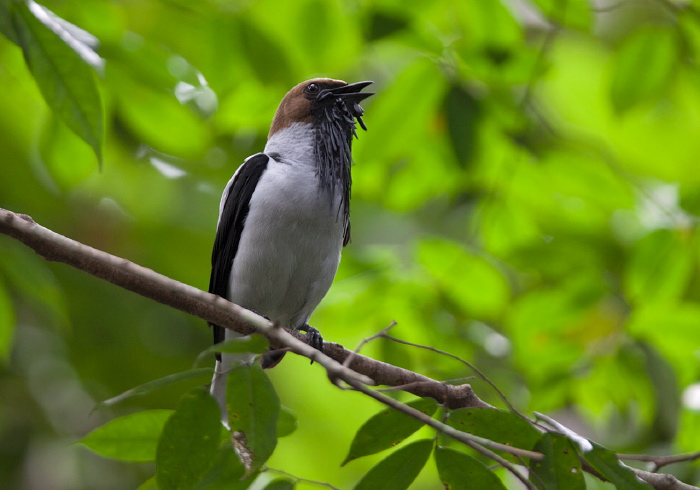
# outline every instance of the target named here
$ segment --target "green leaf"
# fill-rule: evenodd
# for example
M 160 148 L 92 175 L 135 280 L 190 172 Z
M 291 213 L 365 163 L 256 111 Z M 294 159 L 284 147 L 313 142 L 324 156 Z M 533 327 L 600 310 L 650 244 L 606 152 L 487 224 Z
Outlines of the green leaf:
M 535 217 L 526 207 L 504 200 L 484 200 L 477 206 L 477 213 L 480 217 L 479 223 L 481 239 L 484 243 L 486 251 L 496 256 L 507 257 L 512 251 L 536 242 L 541 236 L 538 229 Z
M 479 490 L 483 489 L 498 490 L 507 490 L 502 482 L 486 465 L 474 458 L 460 451 L 448 448 L 441 447 L 437 447 L 434 455 L 438 471 L 442 484 L 446 490 Z
M 550 289 L 546 287 L 533 288 L 529 293 L 520 295 L 511 306 L 507 326 L 514 349 L 515 358 L 519 364 L 526 366 L 527 374 L 530 378 L 546 379 L 556 373 L 569 370 L 571 366 L 585 355 L 584 343 L 572 333 L 573 326 L 581 324 L 588 310 L 591 300 L 565 287 L 561 286 Z M 533 359 L 538 359 L 537 363 L 529 362 Z
M 164 92 L 172 91 L 173 87 L 181 80 L 192 84 L 196 83 L 196 75 L 192 76 L 194 71 L 188 62 L 178 63 L 178 71 L 176 75 L 168 69 L 168 62 L 173 60 L 175 53 L 166 46 L 149 37 L 138 36 L 133 33 L 128 33 L 123 41 L 127 49 L 110 52 L 110 69 L 107 73 L 107 83 L 111 81 L 112 70 L 116 68 L 119 73 L 128 73 L 131 79 L 138 80 L 139 83 Z M 124 87 L 127 92 L 131 92 L 131 87 Z
M 639 103 L 661 94 L 671 78 L 676 63 L 678 49 L 676 35 L 673 29 L 657 26 L 640 28 L 631 35 L 618 50 L 613 70 L 610 98 L 617 113 L 623 113 Z
M 82 444 L 91 450 L 105 457 L 124 461 L 139 462 L 150 462 L 156 460 L 156 449 L 161 432 L 168 418 L 173 414 L 173 410 L 147 410 L 119 417 L 102 426 L 95 429 L 76 443 Z
M 542 12 L 547 19 L 567 27 L 583 30 L 588 30 L 591 24 L 592 10 L 588 0 L 569 0 L 565 1 L 555 0 L 534 0 L 534 3 L 539 6 Z
M 10 243 L 3 246 L 2 254 L 0 254 L 0 271 L 6 278 L 10 288 L 21 294 L 24 300 L 31 301 L 33 311 L 47 311 L 54 322 L 62 327 L 68 324 L 68 315 L 66 301 L 61 286 L 45 261 L 23 245 L 19 243 Z
M 188 107 L 180 103 L 173 93 L 153 88 L 134 79 L 132 75 L 122 67 L 112 65 L 108 74 L 108 82 L 113 86 L 119 87 L 117 93 L 120 98 L 117 108 L 119 119 L 133 135 L 138 140 L 150 146 L 157 151 L 183 158 L 201 158 L 212 143 L 211 134 L 202 118 Z
M 183 489 L 192 489 L 213 465 L 217 455 L 222 427 L 220 409 L 218 404 L 205 388 L 197 388 L 183 396 L 175 412 L 168 420 L 165 425 L 157 447 L 156 458 L 156 479 L 160 490 Z
M 282 478 L 279 478 L 272 481 L 265 486 L 263 490 L 291 490 L 295 487 L 295 483 L 291 480 Z
M 100 409 L 113 406 L 123 401 L 137 396 L 141 396 L 151 392 L 186 380 L 195 379 L 201 377 L 205 377 L 210 378 L 213 373 L 213 369 L 209 368 L 197 368 L 169 375 L 143 384 L 128 390 L 112 398 L 99 402 L 95 405 L 94 410 Z
M 631 343 L 622 345 L 614 352 L 594 356 L 586 369 L 586 374 L 582 376 L 582 382 L 568 388 L 567 397 L 574 404 L 585 406 L 587 411 L 594 420 L 611 411 L 626 412 L 631 404 L 635 405 L 635 419 L 649 423 L 656 416 L 660 415 L 662 405 L 668 408 L 676 406 L 673 412 L 664 411 L 663 424 L 655 424 L 655 433 L 659 434 L 658 428 L 676 420 L 672 413 L 679 413 L 681 400 L 677 380 L 670 380 L 664 376 L 671 367 L 656 353 L 644 353 L 644 342 Z M 658 359 L 652 368 L 650 354 Z M 637 379 L 634 384 L 629 384 L 628 379 Z
M 375 41 L 384 37 L 390 36 L 405 29 L 408 25 L 408 20 L 397 12 L 385 12 L 381 10 L 371 11 L 367 14 L 369 18 L 367 32 L 366 36 L 368 41 Z
M 8 360 L 13 342 L 15 327 L 15 318 L 13 306 L 10 298 L 6 291 L 2 282 L 0 282 L 0 361 L 4 362 Z
M 435 168 L 425 171 L 422 166 L 410 164 L 415 157 L 415 147 L 409 147 L 406 142 L 426 136 L 426 121 L 435 117 L 435 113 L 444 98 L 447 85 L 439 70 L 433 62 L 419 58 L 403 69 L 390 86 L 382 89 L 381 97 L 371 98 L 365 105 L 373 104 L 367 111 L 369 131 L 361 133 L 359 143 L 353 147 L 353 158 L 358 162 L 367 162 L 363 172 L 355 172 L 352 178 L 358 178 L 365 187 L 363 192 L 372 194 L 373 198 L 386 198 L 386 203 L 396 207 L 395 198 L 386 194 L 404 191 L 414 207 L 422 202 L 423 194 L 430 189 L 425 189 L 434 177 L 444 175 L 440 168 Z M 400 167 L 379 162 L 394 162 L 402 158 L 409 158 L 407 165 L 413 185 L 398 186 L 395 182 L 396 174 Z M 440 192 L 444 194 L 447 183 L 442 180 Z M 411 100 L 411 111 L 406 111 L 406 100 Z M 421 97 L 411 97 L 416 93 L 421 93 Z M 395 114 L 404 114 L 398 119 Z M 421 186 L 416 186 L 415 182 L 420 182 Z
M 361 480 L 355 487 L 355 490 L 401 490 L 409 488 L 427 462 L 433 447 L 434 441 L 425 439 L 414 442 L 396 451 L 374 466 Z
M 539 460 L 531 460 L 530 465 L 531 475 L 530 479 L 535 483 L 540 483 L 548 490 L 584 490 L 586 486 L 577 452 L 568 438 L 562 435 L 548 432 L 544 434 L 535 446 L 534 450 L 543 454 L 545 459 Z
M 359 457 L 370 455 L 395 446 L 422 427 L 422 423 L 406 414 L 392 408 L 387 408 L 373 416 L 363 424 L 354 437 L 349 452 L 341 466 Z M 429 416 L 433 415 L 437 408 L 437 402 L 430 398 L 421 398 L 408 403 L 407 405 Z
M 277 438 L 288 436 L 296 430 L 298 426 L 298 422 L 296 414 L 290 409 L 284 406 L 280 406 L 280 410 L 279 417 L 277 424 Z
M 238 27 L 241 37 L 242 44 L 247 60 L 258 79 L 262 81 L 273 80 L 281 81 L 290 87 L 295 83 L 290 64 L 286 56 L 284 47 L 275 39 L 258 27 L 254 22 L 247 19 L 241 19 Z
M 53 181 L 60 190 L 69 190 L 85 182 L 96 170 L 94 153 L 92 149 L 81 139 L 70 130 L 55 114 L 44 124 L 39 137 L 39 151 L 43 165 Z
M 514 413 L 500 410 L 468 408 L 451 411 L 447 423 L 453 428 L 504 444 L 523 449 L 532 449 L 540 437 L 540 433 L 529 423 Z
M 478 143 L 477 124 L 479 120 L 480 108 L 478 100 L 462 87 L 458 85 L 454 85 L 447 94 L 445 100 L 444 105 L 451 144 L 457 158 L 458 163 L 462 166 L 466 166 L 471 163 Z
M 637 242 L 631 252 L 629 261 L 624 272 L 624 289 L 627 297 L 632 303 L 675 300 L 682 296 L 688 285 L 693 272 L 692 248 L 689 243 L 684 243 L 684 237 L 681 233 L 668 230 L 656 230 Z
M 0 0 L 0 32 L 11 41 L 19 46 L 19 39 L 12 21 L 11 14 L 11 2 L 14 0 Z
M 516 46 L 522 46 L 524 36 L 523 29 L 507 6 L 500 2 L 485 2 L 481 0 L 467 0 L 454 4 L 458 21 L 463 33 L 463 38 L 454 42 L 463 56 L 473 62 L 480 63 L 482 59 L 493 59 L 494 53 L 501 53 L 509 57 Z
M 647 341 L 674 367 L 675 375 L 680 386 L 685 386 L 696 381 L 697 373 L 696 343 L 687 341 L 696 336 L 700 328 L 700 306 L 695 302 L 669 302 L 665 303 L 650 303 L 637 306 L 630 317 L 625 327 L 625 332 L 633 337 Z M 674 388 L 670 386 L 665 389 Z
M 71 31 L 52 13 L 34 2 L 12 2 L 12 20 L 27 63 L 47 104 L 78 136 L 91 146 L 100 162 L 102 157 L 103 133 L 103 110 L 101 100 L 90 64 L 97 67 L 102 61 L 88 45 L 73 36 Z
M 252 475 L 243 480 L 245 473 L 245 468 L 235 453 L 229 440 L 229 443 L 220 448 L 219 452 L 213 466 L 209 472 L 200 482 L 196 487 L 199 490 L 242 490 L 248 488 L 254 481 L 256 475 Z
M 228 373 L 227 381 L 226 403 L 231 431 L 241 432 L 245 440 L 245 446 L 251 457 L 251 472 L 260 468 L 271 455 L 277 443 L 277 426 L 280 410 L 279 398 L 269 379 L 258 364 L 239 366 Z
M 443 292 L 468 314 L 478 317 L 494 317 L 502 313 L 507 303 L 510 293 L 508 284 L 504 276 L 497 268 L 484 258 L 469 252 L 456 243 L 445 240 L 425 240 L 420 243 L 419 252 L 420 262 L 424 265 Z
M 592 442 L 593 449 L 586 451 L 579 451 L 585 460 L 618 490 L 651 490 L 652 486 L 636 477 L 634 473 L 629 467 L 623 466 L 615 454 L 602 446 Z

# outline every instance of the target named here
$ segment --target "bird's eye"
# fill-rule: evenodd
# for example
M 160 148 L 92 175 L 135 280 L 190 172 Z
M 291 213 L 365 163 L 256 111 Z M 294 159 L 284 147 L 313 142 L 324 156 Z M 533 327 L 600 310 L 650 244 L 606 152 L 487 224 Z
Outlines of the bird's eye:
M 311 83 L 306 87 L 304 91 L 306 94 L 313 95 L 318 94 L 320 90 L 320 88 L 317 84 L 313 83 Z

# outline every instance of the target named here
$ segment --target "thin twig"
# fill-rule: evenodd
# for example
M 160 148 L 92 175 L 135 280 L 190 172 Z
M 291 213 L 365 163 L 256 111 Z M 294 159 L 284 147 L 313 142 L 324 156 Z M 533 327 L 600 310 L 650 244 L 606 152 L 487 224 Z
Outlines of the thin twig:
M 416 381 L 408 384 L 377 389 L 377 391 L 382 392 L 405 391 L 414 388 L 419 387 L 426 382 Z M 470 377 L 460 378 L 453 380 L 440 381 L 445 385 L 449 385 L 453 382 L 458 382 L 467 381 L 475 378 L 472 376 Z
M 388 326 L 384 328 L 378 333 L 366 338 L 363 338 L 358 344 L 352 353 L 343 363 L 346 366 L 350 364 L 354 356 L 359 353 L 362 347 L 371 341 L 377 338 L 384 337 L 388 331 L 392 328 L 397 325 L 397 321 L 393 320 Z
M 667 465 L 676 463 L 692 461 L 700 459 L 700 451 L 697 452 L 677 455 L 664 456 L 660 456 L 632 454 L 619 454 L 617 455 L 619 459 L 630 461 L 638 461 L 653 463 L 652 472 L 656 472 L 661 468 Z
M 491 386 L 510 410 L 514 413 L 530 423 L 535 423 L 533 421 L 517 410 L 502 391 L 480 370 L 474 365 L 468 361 L 460 357 L 445 351 L 436 348 L 399 339 L 389 335 L 384 335 L 385 338 L 398 343 L 415 347 L 431 351 L 454 359 L 462 363 L 471 369 L 481 379 Z

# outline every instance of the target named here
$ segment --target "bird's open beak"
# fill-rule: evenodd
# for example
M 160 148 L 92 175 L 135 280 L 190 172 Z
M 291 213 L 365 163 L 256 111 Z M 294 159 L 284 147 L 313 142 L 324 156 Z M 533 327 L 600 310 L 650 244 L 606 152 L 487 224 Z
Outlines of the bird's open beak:
M 370 81 L 362 81 L 336 88 L 332 90 L 333 94 L 346 100 L 350 100 L 353 102 L 357 103 L 375 94 L 373 93 L 361 93 L 360 91 L 374 82 Z
M 374 82 L 370 81 L 363 81 L 334 88 L 325 90 L 323 94 L 319 97 L 319 101 L 330 96 L 334 96 L 354 103 L 358 103 L 372 95 L 375 93 L 360 93 L 361 90 Z

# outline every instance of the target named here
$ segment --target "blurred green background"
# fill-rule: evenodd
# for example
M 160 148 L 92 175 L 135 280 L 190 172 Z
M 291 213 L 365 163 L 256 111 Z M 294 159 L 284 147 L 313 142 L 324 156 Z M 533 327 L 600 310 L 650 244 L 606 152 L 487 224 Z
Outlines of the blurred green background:
M 244 158 L 263 149 L 270 121 L 280 99 L 292 85 L 315 76 L 374 81 L 375 96 L 365 101 L 367 131 L 354 143 L 353 242 L 346 248 L 335 284 L 311 320 L 327 339 L 350 347 L 396 320 L 395 336 L 448 351 L 477 365 L 521 410 L 546 412 L 581 433 L 619 452 L 666 454 L 700 450 L 700 284 L 697 221 L 700 214 L 700 5 L 683 0 L 544 0 L 378 1 L 52 0 L 42 4 L 99 38 L 106 69 L 98 81 L 105 111 L 105 150 L 101 172 L 93 151 L 48 110 L 17 46 L 0 36 L 0 207 L 27 214 L 52 230 L 205 290 L 221 189 Z M 115 416 L 147 408 L 173 408 L 181 394 L 201 381 L 171 387 L 105 410 L 92 411 L 95 403 L 146 381 L 188 369 L 212 340 L 204 322 L 124 291 L 64 265 L 47 263 L 20 244 L 0 235 L 0 488 L 54 490 L 135 488 L 152 474 L 154 467 L 109 461 L 72 442 Z M 289 356 L 270 374 L 284 404 L 299 416 L 299 430 L 280 442 L 269 466 L 349 489 L 384 453 L 339 466 L 359 425 L 381 407 L 374 401 L 330 386 L 321 367 Z M 472 375 L 463 365 L 434 353 L 376 340 L 362 352 L 441 380 Z M 697 463 L 668 467 L 688 483 L 700 483 Z M 418 489 L 438 488 L 432 461 L 413 486 Z M 503 406 L 487 384 L 474 380 L 475 391 L 488 402 Z M 413 438 L 433 435 L 425 428 Z

